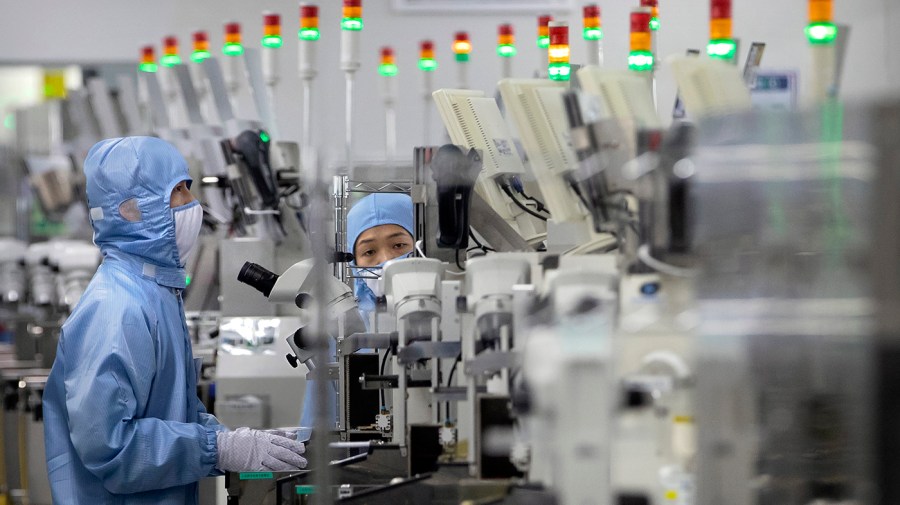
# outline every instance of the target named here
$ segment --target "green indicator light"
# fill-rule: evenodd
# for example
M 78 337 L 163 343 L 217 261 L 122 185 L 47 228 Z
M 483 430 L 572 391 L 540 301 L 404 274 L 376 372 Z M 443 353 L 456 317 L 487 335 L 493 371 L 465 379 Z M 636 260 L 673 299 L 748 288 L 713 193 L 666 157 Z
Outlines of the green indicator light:
M 714 39 L 716 40 L 711 40 L 707 47 L 707 53 L 710 58 L 726 60 L 731 60 L 735 57 L 736 51 L 736 42 L 732 39 Z
M 550 63 L 548 69 L 548 76 L 551 80 L 560 81 L 568 81 L 570 77 L 570 64 L 566 63 Z
M 497 54 L 502 57 L 512 57 L 516 55 L 517 51 L 514 45 L 508 44 L 502 44 L 497 46 Z
M 275 475 L 271 472 L 239 472 L 239 480 L 258 480 L 273 479 Z
M 244 53 L 243 46 L 239 43 L 226 43 L 223 47 L 223 53 L 228 56 L 238 56 Z
M 455 56 L 456 61 L 461 62 L 465 62 L 469 61 L 469 54 L 467 53 L 456 53 Z
M 308 495 L 315 494 L 315 490 L 314 486 L 308 485 L 295 485 L 295 491 L 297 495 Z
M 549 47 L 549 40 L 550 42 L 549 36 L 539 36 L 537 40 L 537 46 L 540 48 L 545 48 L 545 49 Z
M 652 19 L 651 17 L 650 25 L 649 25 L 652 31 L 656 31 L 659 29 L 660 25 L 659 19 L 655 17 L 653 17 Z
M 419 60 L 418 65 L 419 69 L 426 72 L 431 72 L 435 71 L 438 65 L 435 59 L 429 58 L 424 58 Z
M 648 51 L 633 51 L 629 54 L 628 61 L 629 69 L 635 71 L 652 71 L 654 67 L 654 57 L 652 52 Z
M 186 285 L 187 286 L 191 284 L 192 279 L 190 275 L 186 275 L 185 281 Z
M 4 119 L 4 127 L 8 129 L 15 129 L 16 124 L 15 115 L 14 113 L 8 113 Z
M 583 28 L 583 38 L 586 40 L 601 40 L 603 36 L 602 28 Z
M 264 47 L 275 48 L 280 48 L 283 44 L 281 36 L 276 35 L 271 35 L 263 38 L 261 43 Z
M 181 64 L 181 58 L 176 54 L 168 54 L 170 55 L 165 55 L 160 58 L 160 64 L 166 67 L 172 67 Z
M 261 131 L 259 135 L 260 139 L 262 142 L 267 143 L 270 141 L 270 137 L 265 131 Z
M 211 53 L 208 51 L 194 51 L 191 56 L 191 60 L 197 63 L 199 63 L 206 59 L 211 57 Z
M 298 33 L 299 40 L 308 40 L 312 41 L 319 40 L 320 36 L 320 31 L 316 28 L 301 28 Z
M 804 29 L 809 42 L 812 44 L 830 44 L 835 42 L 838 31 L 837 25 L 829 22 L 814 22 L 816 23 L 811 23 Z
M 355 31 L 359 31 L 363 29 L 363 22 L 361 18 L 343 18 L 341 22 L 341 26 L 342 30 Z
M 139 67 L 139 70 L 145 72 L 152 73 L 157 72 L 158 67 L 157 64 L 153 63 L 141 63 Z
M 379 73 L 383 76 L 388 77 L 396 76 L 398 72 L 398 67 L 394 64 L 381 64 L 378 69 Z

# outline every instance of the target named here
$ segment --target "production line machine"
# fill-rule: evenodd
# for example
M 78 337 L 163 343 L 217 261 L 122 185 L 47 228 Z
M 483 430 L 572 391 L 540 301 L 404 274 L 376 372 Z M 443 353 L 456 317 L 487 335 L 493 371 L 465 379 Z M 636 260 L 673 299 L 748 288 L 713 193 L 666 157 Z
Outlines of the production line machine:
M 524 167 L 494 100 L 472 91 L 440 90 L 434 95 L 454 145 L 417 148 L 413 171 L 377 182 L 360 168 L 330 184 L 308 185 L 312 202 L 335 201 L 335 244 L 343 243 L 342 217 L 354 192 L 409 191 L 416 207 L 416 257 L 388 262 L 381 270 L 339 265 L 351 259 L 348 252 L 314 248 L 315 255 L 275 274 L 262 264 L 246 264 L 239 277 L 275 304 L 297 309 L 297 329 L 287 331 L 288 363 L 330 387 L 319 389 L 338 404 L 337 415 L 312 431 L 310 470 L 282 475 L 228 475 L 228 498 L 247 504 L 266 494 L 291 504 L 320 492 L 342 503 L 592 503 L 706 504 L 774 500 L 783 503 L 868 503 L 874 478 L 869 400 L 850 392 L 865 390 L 873 294 L 862 287 L 878 268 L 875 263 L 851 272 L 821 270 L 823 292 L 799 293 L 785 282 L 751 283 L 739 294 L 730 293 L 736 273 L 777 264 L 779 271 L 748 276 L 792 275 L 866 253 L 867 213 L 875 175 L 891 168 L 876 166 L 872 153 L 886 150 L 871 137 L 870 109 L 841 115 L 829 103 L 810 113 L 750 113 L 749 93 L 737 70 L 720 62 L 673 60 L 685 103 L 698 122 L 659 127 L 645 79 L 589 67 L 580 70 L 581 91 L 543 81 L 505 80 L 500 87 L 529 157 Z M 359 276 L 377 278 L 384 290 L 371 321 L 361 322 L 348 283 Z M 794 133 L 779 140 L 779 155 L 763 159 L 755 146 L 773 142 L 760 122 Z M 798 383 L 782 375 L 808 352 L 813 354 Z M 842 387 L 833 385 L 836 356 L 844 356 L 850 375 Z M 307 231 L 313 236 L 329 237 L 328 225 L 317 219 Z M 784 199 L 797 191 L 820 203 L 809 205 Z M 734 153 L 750 168 L 736 173 L 729 169 Z M 738 208 L 752 208 L 761 215 L 748 222 Z M 778 220 L 790 206 L 792 210 L 796 225 Z M 770 170 L 783 165 L 806 167 L 788 173 Z M 720 89 L 712 102 L 698 88 Z M 790 347 L 790 356 L 771 351 L 772 345 Z M 834 337 L 821 333 L 838 319 Z M 525 215 L 541 227 L 524 226 Z M 784 225 L 808 227 L 791 233 Z M 822 240 L 803 241 L 812 232 Z M 776 321 L 768 331 L 756 326 Z
M 506 89 L 555 103 L 548 126 L 565 129 L 556 140 L 560 162 L 544 161 L 537 196 L 557 191 L 561 219 L 548 221 L 547 250 L 535 250 L 533 233 L 507 214 L 516 201 L 511 173 L 525 173 L 519 158 L 489 147 L 493 132 L 485 124 L 505 129 L 500 120 L 483 121 L 481 113 L 498 118 L 495 102 L 472 92 L 435 92 L 436 100 L 450 99 L 450 108 L 471 107 L 469 122 L 445 116 L 445 122 L 474 144 L 417 149 L 414 173 L 407 183 L 416 205 L 417 258 L 389 262 L 383 269 L 340 269 L 348 280 L 360 276 L 378 277 L 385 293 L 367 326 L 360 322 L 349 286 L 331 275 L 331 263 L 347 261 L 347 252 L 302 260 L 278 275 L 257 264 L 246 263 L 239 277 L 275 303 L 300 308 L 300 327 L 288 336 L 290 365 L 307 364 L 310 378 L 331 380 L 339 414 L 325 425 L 328 444 L 310 446 L 330 450 L 336 497 L 348 502 L 379 503 L 402 497 L 452 503 L 474 498 L 558 500 L 563 503 L 610 503 L 633 496 L 645 503 L 666 503 L 666 496 L 692 503 L 695 430 L 690 391 L 695 378 L 689 335 L 696 323 L 685 316 L 692 303 L 689 268 L 663 263 L 684 254 L 686 201 L 671 196 L 684 190 L 686 175 L 673 176 L 673 165 L 686 159 L 694 143 L 692 127 L 680 125 L 667 132 L 628 130 L 628 123 L 609 116 L 586 122 L 578 95 L 551 84 L 509 82 Z M 310 486 L 316 471 L 254 482 L 230 475 L 229 497 L 250 500 L 269 485 L 282 497 Z M 639 251 L 645 256 L 671 268 L 663 273 L 641 261 Z M 329 338 L 336 340 L 336 354 L 319 363 Z M 568 134 L 584 139 L 573 147 L 558 140 Z M 485 142 L 465 132 L 477 121 Z M 674 235 L 658 231 L 681 222 Z M 331 188 L 342 192 L 348 185 L 340 179 Z M 501 164 L 519 164 L 519 169 L 504 172 Z M 381 186 L 402 191 L 397 181 Z M 651 155 L 640 158 L 638 145 Z

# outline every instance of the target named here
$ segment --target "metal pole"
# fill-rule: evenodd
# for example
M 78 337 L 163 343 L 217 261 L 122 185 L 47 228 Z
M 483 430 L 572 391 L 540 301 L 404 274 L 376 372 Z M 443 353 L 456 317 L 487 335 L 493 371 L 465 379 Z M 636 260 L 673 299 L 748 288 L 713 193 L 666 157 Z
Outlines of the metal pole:
M 353 161 L 352 154 L 352 104 L 352 99 L 353 79 L 354 75 L 352 71 L 346 72 L 345 115 L 345 143 L 346 169 L 348 175 L 352 174 Z
M 386 156 L 388 160 L 392 160 L 396 158 L 397 144 L 396 119 L 396 112 L 392 101 L 385 104 L 386 149 Z
M 302 100 L 302 120 L 301 124 L 302 130 L 302 147 L 304 152 L 312 148 L 311 108 L 312 79 L 303 79 Z
M 433 90 L 433 72 L 423 72 L 423 82 L 424 88 L 423 92 L 424 106 L 423 116 L 424 128 L 424 146 L 429 146 L 431 143 L 431 124 L 432 96 L 431 94 Z

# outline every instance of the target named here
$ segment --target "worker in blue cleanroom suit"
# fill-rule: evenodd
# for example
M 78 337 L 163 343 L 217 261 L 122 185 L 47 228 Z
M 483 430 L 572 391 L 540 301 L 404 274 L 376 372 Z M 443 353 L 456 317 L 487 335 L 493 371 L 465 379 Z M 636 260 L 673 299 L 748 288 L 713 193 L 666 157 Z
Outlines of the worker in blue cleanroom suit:
M 390 260 L 408 256 L 413 252 L 413 232 L 414 224 L 412 199 L 407 195 L 396 193 L 375 193 L 364 197 L 352 207 L 347 216 L 347 250 L 353 253 L 354 257 L 353 265 L 361 267 L 376 267 L 375 272 L 380 276 L 380 267 Z M 373 278 L 355 278 L 354 283 L 354 292 L 358 300 L 360 311 L 366 321 L 375 308 L 375 299 L 383 294 Z
M 242 429 L 229 431 L 205 410 L 196 393 L 199 364 L 193 360 L 181 295 L 185 285 L 184 263 L 196 243 L 202 222 L 203 210 L 188 190 L 191 182 L 185 161 L 173 146 L 155 137 L 133 137 L 101 141 L 90 150 L 84 164 L 87 194 L 95 241 L 105 258 L 79 302 L 62 328 L 57 353 L 43 396 L 44 430 L 48 471 L 54 504 L 194 504 L 198 502 L 197 480 L 224 471 L 295 470 L 306 466 L 303 444 L 290 438 L 291 434 Z
M 356 203 L 347 214 L 347 251 L 354 253 L 353 267 L 377 267 L 371 273 L 366 274 L 363 269 L 353 269 L 357 275 L 380 275 L 380 268 L 389 260 L 410 256 L 414 248 L 413 238 L 414 220 L 413 204 L 409 195 L 397 193 L 374 193 L 363 198 Z M 354 278 L 354 292 L 358 301 L 360 314 L 368 327 L 370 314 L 375 310 L 376 298 L 383 295 L 375 278 Z M 315 411 L 312 402 L 315 390 L 312 381 L 308 381 L 303 411 L 301 418 L 301 426 L 310 427 L 314 425 Z M 336 406 L 330 403 L 329 407 L 330 419 L 336 416 Z M 330 340 L 332 354 L 334 354 L 334 341 Z

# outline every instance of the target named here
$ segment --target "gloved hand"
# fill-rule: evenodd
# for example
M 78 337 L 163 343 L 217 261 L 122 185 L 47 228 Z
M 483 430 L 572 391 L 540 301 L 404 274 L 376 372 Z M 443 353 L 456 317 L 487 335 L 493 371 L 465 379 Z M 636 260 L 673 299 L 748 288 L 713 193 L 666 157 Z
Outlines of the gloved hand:
M 295 428 L 278 428 L 259 430 L 266 433 L 282 437 L 288 438 L 292 440 L 297 440 L 297 431 L 299 427 Z
M 216 465 L 219 470 L 239 472 L 244 471 L 293 471 L 307 467 L 307 460 L 300 456 L 305 452 L 304 444 L 283 436 L 263 431 L 246 428 L 239 428 L 233 431 L 217 433 L 218 452 Z

